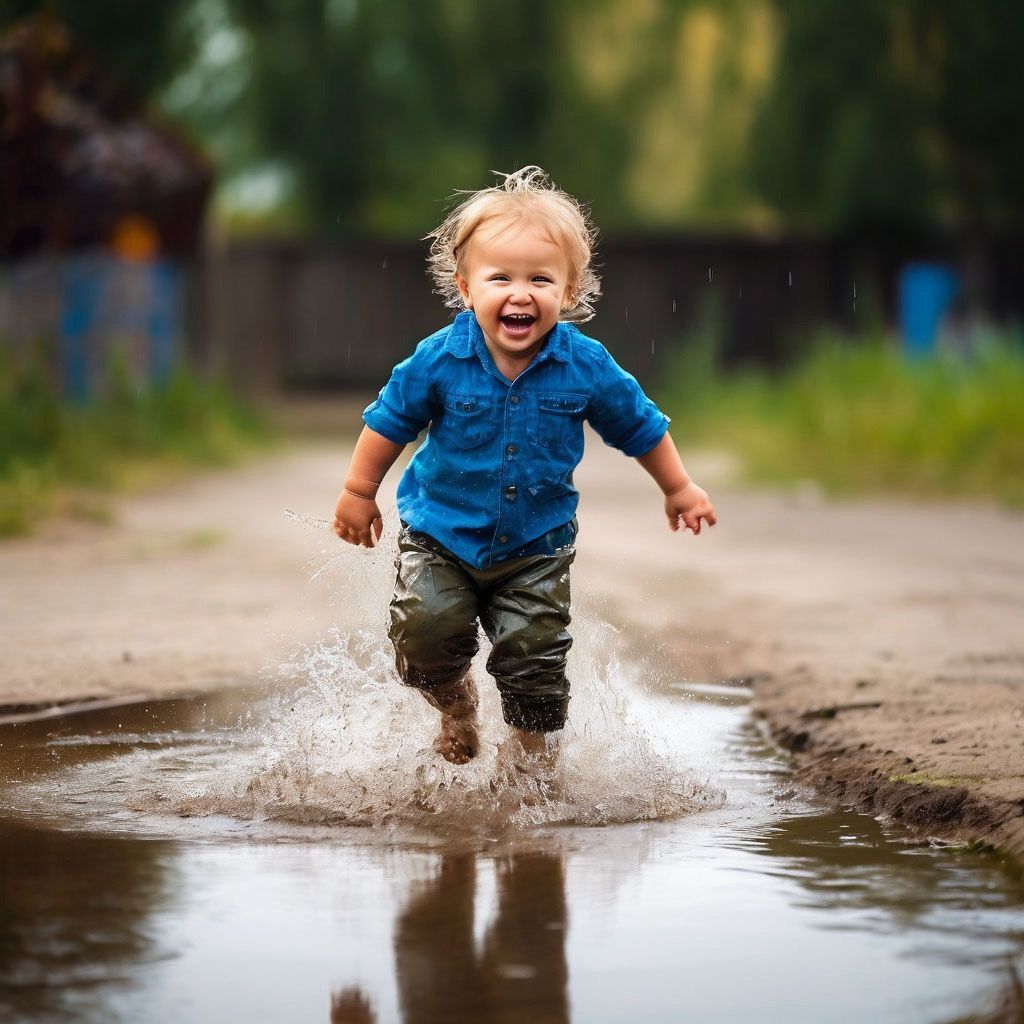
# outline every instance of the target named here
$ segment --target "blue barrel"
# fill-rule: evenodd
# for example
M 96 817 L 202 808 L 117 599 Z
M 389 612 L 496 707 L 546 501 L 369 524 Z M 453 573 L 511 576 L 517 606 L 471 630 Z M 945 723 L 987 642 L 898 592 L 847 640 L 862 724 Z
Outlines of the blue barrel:
M 102 284 L 102 266 L 96 259 L 89 256 L 77 256 L 67 259 L 62 268 L 62 304 L 59 337 L 59 348 L 65 396 L 75 403 L 85 403 L 92 395 L 94 382 L 90 354 L 90 337 L 96 323 Z
M 86 403 L 103 390 L 103 377 L 115 352 L 121 356 L 120 363 L 139 385 L 160 386 L 168 381 L 179 353 L 183 315 L 184 279 L 181 267 L 169 261 L 146 262 L 124 261 L 105 253 L 86 253 L 69 257 L 63 264 L 59 348 L 65 396 L 74 403 Z
M 955 271 L 950 266 L 937 263 L 912 263 L 902 269 L 899 280 L 899 320 L 906 353 L 913 356 L 923 356 L 934 352 L 941 324 L 960 292 L 960 283 Z

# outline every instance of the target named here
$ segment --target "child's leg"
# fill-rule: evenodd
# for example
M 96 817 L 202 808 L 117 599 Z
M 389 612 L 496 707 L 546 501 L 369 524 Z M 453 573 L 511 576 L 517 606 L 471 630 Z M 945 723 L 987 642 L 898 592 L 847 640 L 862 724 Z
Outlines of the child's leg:
M 558 748 L 554 733 L 563 728 L 566 719 L 570 688 L 565 672 L 566 658 L 572 642 L 569 632 L 571 595 L 569 574 L 574 552 L 559 555 L 534 557 L 511 562 L 508 575 L 498 580 L 481 612 L 481 621 L 493 647 L 486 667 L 495 678 L 501 698 L 504 720 L 513 729 L 505 752 L 514 757 L 520 754 L 542 766 L 553 766 Z
M 471 674 L 467 672 L 463 677 L 442 690 L 420 690 L 427 701 L 442 713 L 440 732 L 434 740 L 434 749 L 453 764 L 464 764 L 475 756 L 479 748 L 477 720 L 478 696 L 476 686 Z
M 464 763 L 477 754 L 478 740 L 476 725 L 477 692 L 467 669 L 478 649 L 477 630 L 478 596 L 472 581 L 458 563 L 404 531 L 399 537 L 398 576 L 390 610 L 391 620 L 389 635 L 396 650 L 396 667 L 404 684 L 417 688 L 442 715 L 441 731 L 435 740 L 434 748 L 452 763 Z

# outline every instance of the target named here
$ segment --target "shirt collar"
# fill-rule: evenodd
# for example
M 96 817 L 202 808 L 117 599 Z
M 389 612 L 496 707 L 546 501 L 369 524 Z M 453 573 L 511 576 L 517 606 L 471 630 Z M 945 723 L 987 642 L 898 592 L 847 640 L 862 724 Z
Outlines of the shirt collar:
M 478 351 L 478 347 L 486 349 L 483 334 L 471 310 L 464 310 L 458 314 L 450 327 L 445 345 L 446 350 L 458 358 L 470 358 Z M 545 346 L 537 356 L 535 361 L 541 361 L 550 357 L 567 364 L 570 360 L 570 337 L 573 329 L 571 325 L 559 322 L 552 330 Z

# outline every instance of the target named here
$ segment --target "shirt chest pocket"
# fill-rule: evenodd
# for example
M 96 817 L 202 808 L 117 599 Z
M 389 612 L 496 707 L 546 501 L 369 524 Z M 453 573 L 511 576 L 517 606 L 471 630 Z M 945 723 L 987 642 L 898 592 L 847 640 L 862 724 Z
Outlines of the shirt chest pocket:
M 588 401 L 585 396 L 568 393 L 539 393 L 534 404 L 534 412 L 531 423 L 531 440 L 544 449 L 555 451 L 563 451 L 573 446 L 573 442 L 581 436 L 581 424 Z
M 496 405 L 491 399 L 459 393 L 449 393 L 444 400 L 443 430 L 445 438 L 457 447 L 467 449 L 476 447 L 492 439 L 496 432 Z

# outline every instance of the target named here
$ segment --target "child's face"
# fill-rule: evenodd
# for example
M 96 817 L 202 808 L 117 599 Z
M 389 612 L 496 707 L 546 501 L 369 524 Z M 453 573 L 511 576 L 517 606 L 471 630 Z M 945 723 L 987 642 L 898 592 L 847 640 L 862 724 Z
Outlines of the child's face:
M 506 222 L 484 223 L 470 238 L 456 281 L 467 308 L 472 309 L 492 354 L 524 368 L 543 346 L 546 337 L 567 304 L 568 284 L 568 261 L 562 249 L 538 226 L 529 222 L 519 224 Z

